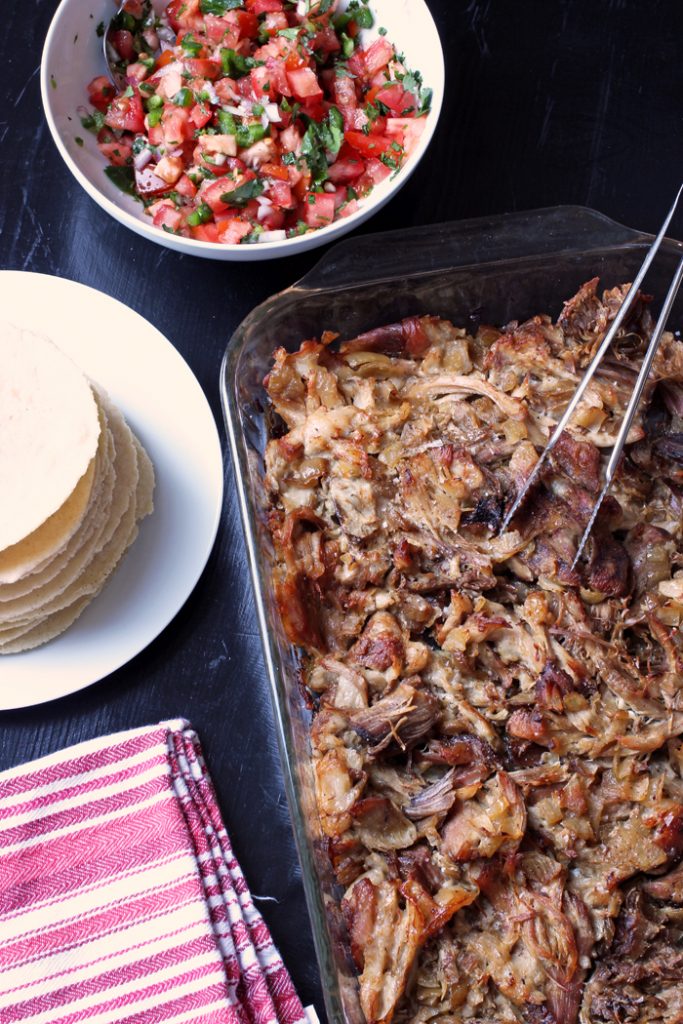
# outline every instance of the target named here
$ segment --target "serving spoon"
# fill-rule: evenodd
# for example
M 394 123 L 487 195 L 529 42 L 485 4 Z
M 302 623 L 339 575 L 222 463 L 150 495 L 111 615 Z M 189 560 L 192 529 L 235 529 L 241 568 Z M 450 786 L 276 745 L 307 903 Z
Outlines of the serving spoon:
M 138 59 L 143 54 L 156 57 L 162 48 L 162 36 L 169 35 L 169 45 L 173 42 L 171 29 L 163 28 L 157 31 L 155 10 L 150 0 L 122 0 L 106 27 L 103 36 L 103 50 L 108 76 L 119 92 L 126 88 L 127 80 L 125 71 L 128 64 Z

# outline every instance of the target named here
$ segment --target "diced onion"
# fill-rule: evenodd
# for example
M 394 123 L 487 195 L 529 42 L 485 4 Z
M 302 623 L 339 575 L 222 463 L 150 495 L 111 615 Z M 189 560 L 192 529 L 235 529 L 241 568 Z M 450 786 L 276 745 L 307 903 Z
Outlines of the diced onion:
M 212 83 L 207 81 L 204 86 L 204 90 L 208 97 L 210 102 L 214 105 L 218 106 L 220 104 L 220 100 Z
M 276 241 L 281 241 L 286 239 L 286 231 L 282 229 L 265 231 L 260 234 L 258 238 L 258 243 Z
M 279 108 L 276 103 L 270 102 L 265 105 L 264 112 L 269 122 L 276 123 L 282 122 Z
M 140 152 L 134 155 L 133 162 L 135 170 L 140 171 L 152 160 L 152 152 L 149 147 L 145 146 Z

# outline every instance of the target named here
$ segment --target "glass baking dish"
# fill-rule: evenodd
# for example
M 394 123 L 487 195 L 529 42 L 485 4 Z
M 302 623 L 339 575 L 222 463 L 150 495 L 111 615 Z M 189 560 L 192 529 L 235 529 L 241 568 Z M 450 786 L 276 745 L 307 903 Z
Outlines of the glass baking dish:
M 296 348 L 304 338 L 317 337 L 326 329 L 340 332 L 342 339 L 410 315 L 437 314 L 467 328 L 480 322 L 502 324 L 545 311 L 556 319 L 565 300 L 586 280 L 599 275 L 602 288 L 632 280 L 653 237 L 622 226 L 587 208 L 567 206 L 358 237 L 336 245 L 300 282 L 259 306 L 243 321 L 229 342 L 221 369 L 221 395 L 233 459 L 266 666 L 272 692 L 284 775 L 330 1024 L 363 1024 L 354 969 L 351 962 L 324 839 L 317 823 L 308 738 L 310 716 L 301 693 L 298 656 L 283 634 L 272 588 L 272 550 L 265 522 L 266 496 L 263 481 L 263 453 L 273 425 L 262 383 L 276 347 Z M 645 284 L 656 296 L 663 299 L 683 249 L 683 244 L 666 239 Z M 683 323 L 683 299 L 678 300 L 671 323 Z

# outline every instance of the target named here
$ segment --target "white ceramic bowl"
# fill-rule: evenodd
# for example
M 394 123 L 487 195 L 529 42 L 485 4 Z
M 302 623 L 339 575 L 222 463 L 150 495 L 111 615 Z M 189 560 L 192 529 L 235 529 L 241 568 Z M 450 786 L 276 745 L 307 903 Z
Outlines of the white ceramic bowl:
M 305 235 L 283 241 L 245 245 L 220 245 L 177 236 L 155 227 L 138 202 L 120 192 L 104 174 L 105 160 L 98 150 L 94 136 L 81 127 L 79 109 L 87 105 L 87 83 L 105 70 L 101 39 L 96 32 L 97 25 L 108 20 L 115 10 L 111 0 L 61 0 L 50 27 L 44 46 L 41 69 L 41 90 L 45 114 L 54 140 L 65 162 L 79 183 L 100 206 L 121 223 L 143 237 L 174 250 L 207 258 L 240 261 L 263 260 L 284 256 L 323 245 L 349 232 L 383 206 L 405 183 L 426 151 L 437 124 L 444 93 L 444 61 L 438 33 L 425 0 L 369 0 L 375 17 L 375 28 L 363 32 L 363 44 L 376 36 L 379 25 L 387 29 L 387 36 L 405 56 L 409 67 L 422 72 L 425 85 L 433 90 L 432 108 L 418 145 L 396 177 L 386 179 L 360 204 L 359 209 L 348 217 Z M 341 0 L 340 9 L 346 8 L 348 0 Z M 75 138 L 84 140 L 80 146 Z

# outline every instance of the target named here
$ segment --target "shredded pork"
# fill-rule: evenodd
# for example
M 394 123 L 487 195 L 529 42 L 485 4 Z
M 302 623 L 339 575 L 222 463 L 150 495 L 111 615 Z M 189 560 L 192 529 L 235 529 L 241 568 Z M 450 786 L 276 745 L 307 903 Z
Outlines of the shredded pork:
M 282 430 L 267 444 L 266 463 L 278 603 L 287 635 L 302 651 L 303 676 L 315 709 L 311 738 L 320 820 L 336 875 L 367 1024 L 434 1022 L 438 1024 L 674 1024 L 683 1022 L 683 448 L 683 343 L 665 336 L 612 493 L 604 503 L 582 562 L 572 570 L 575 550 L 601 485 L 602 468 L 622 418 L 650 329 L 647 301 L 641 297 L 554 453 L 551 463 L 506 534 L 499 535 L 500 524 L 617 310 L 627 286 L 599 294 L 596 279 L 585 284 L 553 323 L 546 315 L 499 329 L 484 326 L 473 336 L 437 317 L 411 318 L 335 346 L 333 334 L 276 353 L 266 386 Z

